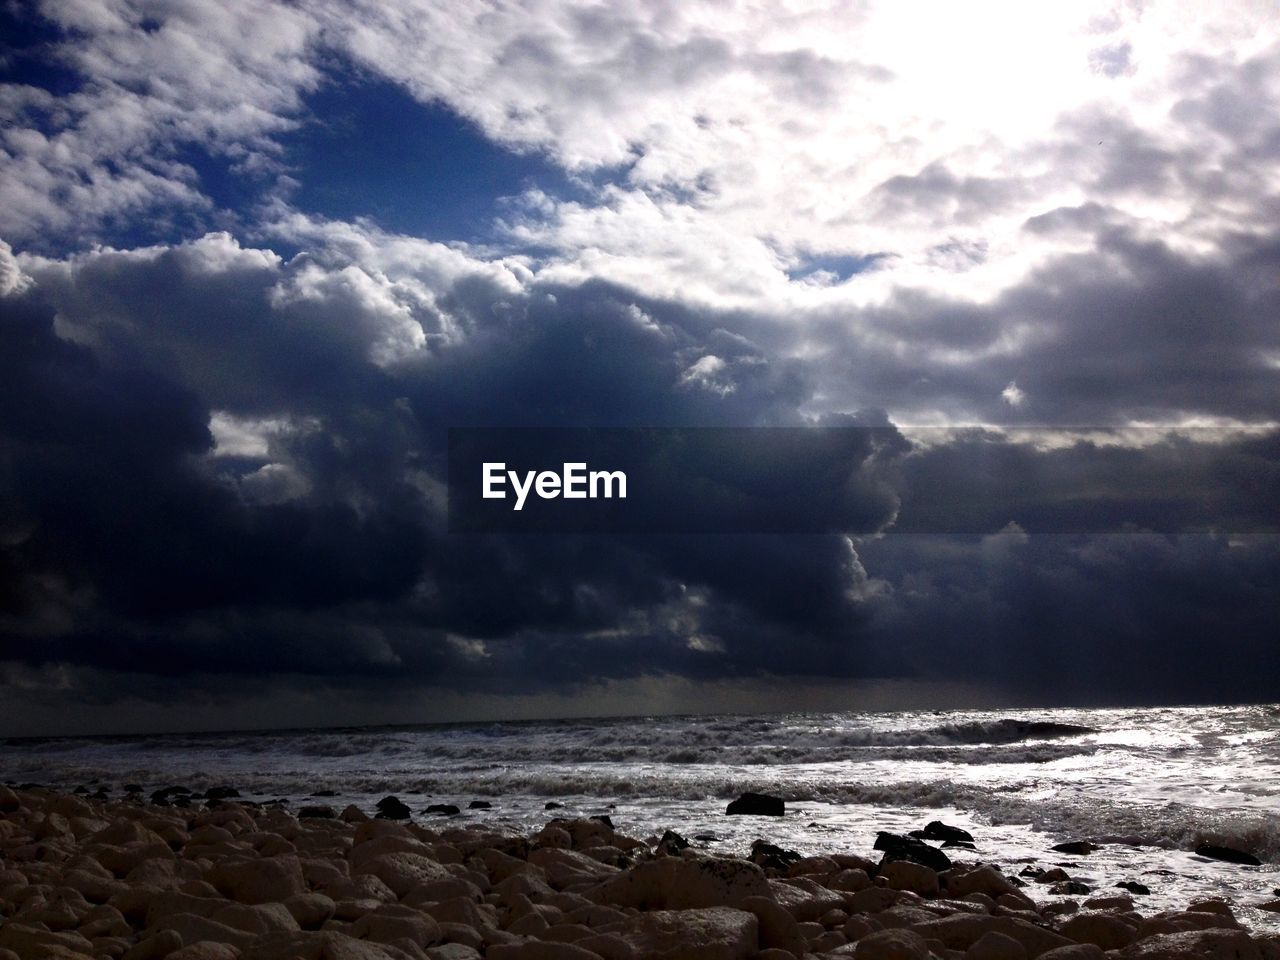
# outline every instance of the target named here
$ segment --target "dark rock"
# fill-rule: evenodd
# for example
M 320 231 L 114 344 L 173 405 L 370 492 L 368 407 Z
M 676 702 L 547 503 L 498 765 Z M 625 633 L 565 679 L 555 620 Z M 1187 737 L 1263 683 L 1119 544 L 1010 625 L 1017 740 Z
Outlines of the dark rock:
M 950 826 L 936 820 L 927 824 L 923 830 L 911 832 L 910 836 L 925 840 L 972 843 L 974 839 L 970 833 L 960 828 Z
M 762 840 L 757 840 L 752 845 L 749 859 L 758 865 L 767 869 L 784 870 L 793 863 L 801 859 L 801 854 L 795 851 L 784 849 Z
M 971 850 L 976 850 L 976 846 L 973 842 L 960 840 L 947 840 L 942 843 L 942 848 L 959 848 Z
M 156 805 L 163 806 L 167 806 L 174 802 L 172 798 L 180 796 L 190 795 L 191 791 L 187 788 L 180 786 L 170 786 L 154 791 L 150 796 L 151 802 Z
M 1098 846 L 1088 841 L 1082 840 L 1058 844 L 1051 847 L 1052 851 L 1064 853 L 1069 855 L 1078 856 L 1088 855 L 1100 848 Z
M 614 826 L 609 816 L 601 814 L 602 815 L 592 815 L 589 819 L 601 822 L 612 830 Z
M 217 800 L 239 798 L 241 793 L 235 788 L 226 785 L 211 787 L 205 792 L 204 797 L 207 800 Z
M 328 798 L 335 797 L 337 794 L 335 790 L 331 789 L 325 789 L 314 792 L 311 796 L 315 798 Z
M 479 810 L 487 810 L 492 808 L 491 802 L 482 800 L 473 800 L 468 805 L 468 809 Z
M 129 783 L 124 785 L 124 793 L 140 793 L 144 791 L 141 785 L 134 783 Z
M 1045 873 L 1045 869 L 1035 866 L 1026 866 L 1019 872 L 1019 876 L 1029 877 L 1033 879 L 1037 879 Z
M 1070 895 L 1083 895 L 1092 892 L 1092 888 L 1082 882 L 1075 880 L 1064 880 L 1052 884 L 1048 889 L 1049 894 Z
M 736 800 L 729 803 L 726 811 L 726 815 L 744 815 L 785 816 L 785 803 L 781 798 L 749 792 L 743 794 Z
M 720 838 L 712 834 L 702 833 L 700 834 L 696 834 L 693 839 L 700 842 L 720 842 Z
M 450 815 L 450 816 L 459 814 L 460 810 L 455 804 L 432 804 L 427 807 L 424 812 L 429 814 Z
M 333 807 L 326 805 L 315 805 L 311 806 L 305 806 L 300 809 L 298 813 L 298 818 L 327 819 L 335 819 L 337 815 Z
M 86 795 L 90 792 L 87 787 L 83 785 L 76 786 L 72 792 L 77 795 Z
M 1118 888 L 1123 889 L 1135 894 L 1142 895 L 1149 895 L 1151 891 L 1146 885 L 1136 881 L 1122 881 L 1114 885 Z
M 677 855 L 680 851 L 689 847 L 689 842 L 683 837 L 677 833 L 668 829 L 664 833 L 656 846 L 655 850 L 670 855 Z
M 883 851 L 884 855 L 882 863 L 897 860 L 905 860 L 926 866 L 937 871 L 942 871 L 951 868 L 951 861 L 942 851 L 916 838 L 879 831 L 873 849 Z
M 1257 857 L 1250 853 L 1233 848 L 1211 844 L 1202 844 L 1195 847 L 1195 855 L 1217 860 L 1244 865 L 1260 866 L 1261 862 Z
M 547 801 L 544 805 L 544 810 L 550 810 L 561 809 L 563 805 L 560 803 L 553 801 Z
M 382 819 L 403 820 L 411 818 L 411 809 L 395 796 L 386 796 L 376 804 L 376 818 Z

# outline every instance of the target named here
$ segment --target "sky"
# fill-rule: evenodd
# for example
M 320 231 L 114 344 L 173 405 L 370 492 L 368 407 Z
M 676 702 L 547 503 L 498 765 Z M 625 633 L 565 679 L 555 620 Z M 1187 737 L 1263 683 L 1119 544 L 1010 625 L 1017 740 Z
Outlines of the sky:
M 423 0 L 3 0 L 0 24 L 0 735 L 697 711 L 1271 701 L 1280 678 L 1280 15 L 1272 2 L 889 3 L 458 3 Z M 848 490 L 868 524 L 832 534 L 605 535 L 449 534 L 446 441 L 449 427 L 876 427 L 875 482 Z

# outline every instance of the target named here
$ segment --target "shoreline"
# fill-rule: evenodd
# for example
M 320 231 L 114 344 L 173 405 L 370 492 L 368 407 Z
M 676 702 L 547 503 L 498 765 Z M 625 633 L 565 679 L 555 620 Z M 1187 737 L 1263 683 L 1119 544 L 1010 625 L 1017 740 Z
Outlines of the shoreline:
M 294 812 L 229 796 L 109 799 L 39 788 L 0 788 L 0 959 L 223 960 L 645 960 L 785 960 L 789 957 L 853 957 L 857 960 L 1063 960 L 1280 959 L 1280 934 L 1250 932 L 1222 899 L 1192 902 L 1180 910 L 1142 911 L 1141 896 L 1125 890 L 1080 890 L 1078 896 L 1037 903 L 1038 884 L 1072 884 L 1069 874 L 1037 877 L 1012 865 L 983 863 L 955 828 L 929 823 L 922 838 L 882 834 L 874 850 L 835 850 L 803 858 L 762 840 L 738 857 L 709 853 L 672 830 L 661 836 L 631 837 L 604 818 L 562 819 L 549 809 L 545 827 L 526 836 L 499 832 L 486 823 L 451 824 L 446 807 L 422 822 L 400 801 L 386 797 L 376 810 L 332 809 L 319 800 Z M 760 835 L 767 840 L 771 817 L 760 816 Z

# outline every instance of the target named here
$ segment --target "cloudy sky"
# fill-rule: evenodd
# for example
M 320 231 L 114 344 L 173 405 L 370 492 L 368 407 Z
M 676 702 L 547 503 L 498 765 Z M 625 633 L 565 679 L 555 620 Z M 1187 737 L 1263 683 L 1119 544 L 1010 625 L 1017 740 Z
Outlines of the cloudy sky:
M 0 734 L 689 710 L 1274 700 L 1280 671 L 1280 16 L 1271 2 L 883 3 L 478 3 L 328 0 L 5 0 L 0 12 Z M 463 536 L 446 532 L 445 436 L 449 426 L 877 426 L 890 433 L 866 528 L 848 536 Z

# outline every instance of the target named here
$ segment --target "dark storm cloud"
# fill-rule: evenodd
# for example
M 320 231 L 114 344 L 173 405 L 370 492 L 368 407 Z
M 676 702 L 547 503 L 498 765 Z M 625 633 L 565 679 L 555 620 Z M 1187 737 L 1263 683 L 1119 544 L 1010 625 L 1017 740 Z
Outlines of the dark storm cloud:
M 1021 356 L 947 368 L 850 345 L 851 326 L 826 328 L 830 350 L 806 361 L 788 358 L 788 333 L 761 317 L 678 306 L 598 282 L 574 288 L 534 284 L 515 290 L 482 273 L 460 273 L 415 310 L 425 345 L 399 350 L 409 326 L 350 265 L 305 256 L 287 264 L 221 240 L 144 254 L 103 254 L 35 268 L 36 284 L 3 298 L 0 427 L 4 487 L 0 659 L 37 670 L 68 666 L 81 700 L 316 682 L 379 690 L 433 685 L 516 694 L 668 672 L 699 679 L 761 675 L 968 678 L 1013 688 L 1047 687 L 1080 656 L 1110 656 L 1110 670 L 1178 652 L 1129 683 L 1088 687 L 1100 697 L 1235 696 L 1197 647 L 1213 623 L 1224 623 L 1243 652 L 1260 655 L 1280 559 L 1267 538 L 1230 545 L 1222 535 L 1023 539 L 1016 529 L 986 539 L 890 537 L 856 544 L 837 536 L 593 537 L 447 536 L 441 494 L 445 428 L 464 425 L 792 425 L 836 377 L 889 397 L 917 389 L 933 403 L 998 410 L 1000 389 L 1016 375 L 1042 420 L 1113 423 L 1138 410 L 1214 409 L 1237 417 L 1272 412 L 1274 375 L 1258 356 L 1275 338 L 1263 318 L 1275 295 L 1237 266 L 1274 264 L 1275 247 L 1241 244 L 1222 263 L 1193 262 L 1119 232 L 1096 255 L 1064 259 L 987 308 L 906 296 L 858 320 L 946 350 L 985 349 L 1018 317 L 1033 317 L 1042 331 Z M 977 531 L 1069 510 L 1176 531 L 1231 511 L 1255 525 L 1274 510 L 1275 436 L 1236 439 L 1222 448 L 1168 441 L 1140 450 L 1081 444 L 1043 451 L 972 433 L 915 453 L 903 439 L 887 453 L 906 506 L 924 490 Z M 997 464 L 999 476 L 1033 476 L 1018 514 L 980 482 Z M 889 425 L 883 414 L 822 417 L 823 425 Z M 1113 486 L 1079 497 L 1077 477 L 1095 477 L 1100 463 Z M 1096 364 L 1113 373 L 1103 389 L 1086 373 Z M 1127 265 L 1115 275 L 1098 269 L 1104 257 Z M 1133 376 L 1140 358 L 1159 380 Z
M 1054 258 L 988 304 L 979 306 L 905 291 L 861 315 L 833 317 L 813 339 L 827 347 L 826 359 L 813 371 L 824 393 L 852 406 L 877 404 L 904 411 L 948 410 L 957 420 L 1090 426 L 1122 424 L 1131 421 L 1178 422 L 1191 413 L 1259 422 L 1280 419 L 1280 329 L 1273 320 L 1280 312 L 1280 250 L 1274 237 L 1240 238 L 1212 255 L 1183 254 L 1127 228 L 1100 226 L 1092 250 Z M 1107 222 L 1105 207 L 1091 205 L 1046 213 L 1026 225 L 1032 231 L 1068 230 Z M 1011 381 L 1025 393 L 1026 401 L 1014 407 L 1000 394 Z

